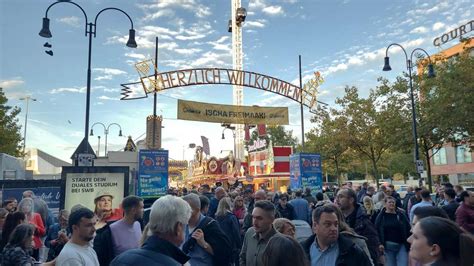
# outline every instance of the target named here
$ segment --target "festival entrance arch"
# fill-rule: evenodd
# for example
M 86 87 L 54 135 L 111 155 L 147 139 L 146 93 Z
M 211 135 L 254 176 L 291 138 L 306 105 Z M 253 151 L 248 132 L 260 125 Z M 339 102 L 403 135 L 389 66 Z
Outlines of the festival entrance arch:
M 131 100 L 135 99 L 146 98 L 148 94 L 179 87 L 202 85 L 212 85 L 219 84 L 234 85 L 248 87 L 270 92 L 283 96 L 308 107 L 312 113 L 315 110 L 317 103 L 322 103 L 317 100 L 317 87 L 324 81 L 319 72 L 314 72 L 314 77 L 305 84 L 302 88 L 290 83 L 277 78 L 255 72 L 223 68 L 200 68 L 176 70 L 160 73 L 155 67 L 154 60 L 146 60 L 135 64 L 135 66 L 140 76 L 140 81 L 136 82 L 122 84 L 121 100 Z M 132 87 L 140 85 L 144 88 L 144 94 L 138 96 L 134 95 Z

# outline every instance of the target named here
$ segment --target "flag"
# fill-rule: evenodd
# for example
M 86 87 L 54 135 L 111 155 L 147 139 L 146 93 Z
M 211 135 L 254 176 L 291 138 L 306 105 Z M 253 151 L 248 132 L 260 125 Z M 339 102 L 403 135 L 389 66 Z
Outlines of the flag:
M 210 155 L 210 150 L 208 138 L 204 137 L 206 136 L 201 136 L 201 138 L 203 146 L 203 151 L 207 154 L 205 155 Z
M 264 124 L 259 124 L 258 126 L 257 124 L 258 134 L 260 136 L 265 136 L 266 134 L 266 125 Z
M 250 130 L 249 125 L 245 125 L 244 127 L 245 133 L 245 141 L 249 141 L 250 139 Z

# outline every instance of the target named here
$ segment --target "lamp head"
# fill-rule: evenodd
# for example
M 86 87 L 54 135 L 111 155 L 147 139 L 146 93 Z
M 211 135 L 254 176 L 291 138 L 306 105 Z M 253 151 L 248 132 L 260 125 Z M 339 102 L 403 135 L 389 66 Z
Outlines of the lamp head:
M 384 58 L 384 64 L 383 71 L 390 71 L 391 69 L 389 62 L 389 58 L 388 56 Z
M 434 68 L 432 64 L 429 64 L 428 67 L 428 78 L 434 78 L 436 76 L 435 73 Z
M 122 135 L 122 130 L 120 128 L 119 133 L 120 138 Z
M 135 31 L 134 29 L 130 29 L 129 32 L 129 38 L 126 45 L 127 47 L 136 48 L 137 46 L 137 44 L 135 40 Z
M 225 139 L 225 136 L 223 132 L 222 135 L 222 139 Z
M 43 21 L 42 28 L 40 32 L 39 33 L 40 36 L 47 38 L 51 38 L 52 36 L 49 26 L 50 25 L 50 21 L 49 18 L 45 17 L 44 16 Z
M 90 132 L 90 136 L 94 136 L 93 131 L 93 129 L 91 129 Z

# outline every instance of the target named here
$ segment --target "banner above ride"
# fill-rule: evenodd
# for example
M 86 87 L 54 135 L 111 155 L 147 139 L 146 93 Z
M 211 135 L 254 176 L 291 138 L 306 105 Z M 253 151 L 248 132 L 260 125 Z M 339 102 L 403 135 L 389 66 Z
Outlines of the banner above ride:
M 135 64 L 140 77 L 140 81 L 131 83 L 121 84 L 123 88 L 121 100 L 129 100 L 142 98 L 146 98 L 147 94 L 178 87 L 200 85 L 223 84 L 249 87 L 271 92 L 287 97 L 310 108 L 311 111 L 315 110 L 317 102 L 317 89 L 324 81 L 319 72 L 314 73 L 315 76 L 310 80 L 301 88 L 288 82 L 266 75 L 253 72 L 222 68 L 201 68 L 177 70 L 160 73 L 155 67 L 154 60 L 149 59 Z M 140 84 L 144 89 L 144 94 L 136 95 L 137 91 L 132 88 Z
M 250 124 L 282 125 L 289 125 L 288 108 L 286 107 L 266 107 L 244 106 L 213 104 L 190 101 L 178 100 L 177 119 L 208 122 L 221 123 Z

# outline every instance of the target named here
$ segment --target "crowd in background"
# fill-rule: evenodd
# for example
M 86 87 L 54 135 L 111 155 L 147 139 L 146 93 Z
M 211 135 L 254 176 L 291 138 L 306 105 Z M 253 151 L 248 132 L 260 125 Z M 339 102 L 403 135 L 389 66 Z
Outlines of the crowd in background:
M 257 191 L 239 186 L 228 188 L 219 185 L 212 188 L 206 184 L 190 189 L 170 189 L 167 195 L 155 200 L 148 209 L 143 199 L 132 195 L 124 198 L 117 210 L 112 208 L 113 195 L 105 192 L 98 194 L 94 201 L 96 208 L 92 210 L 78 204 L 70 210 L 60 210 L 55 218 L 45 202 L 30 191 L 24 191 L 22 200 L 11 198 L 4 201 L 0 213 L 0 259 L 1 265 L 32 265 L 40 260 L 45 265 L 132 265 L 140 263 L 144 265 L 276 265 L 413 265 L 474 265 L 474 259 L 474 193 L 448 183 L 437 186 L 434 197 L 427 189 L 409 187 L 406 195 L 403 199 L 392 185 L 383 185 L 378 189 L 365 183 L 358 188 L 349 181 L 341 187 L 314 193 L 309 189 L 274 193 L 263 188 Z

